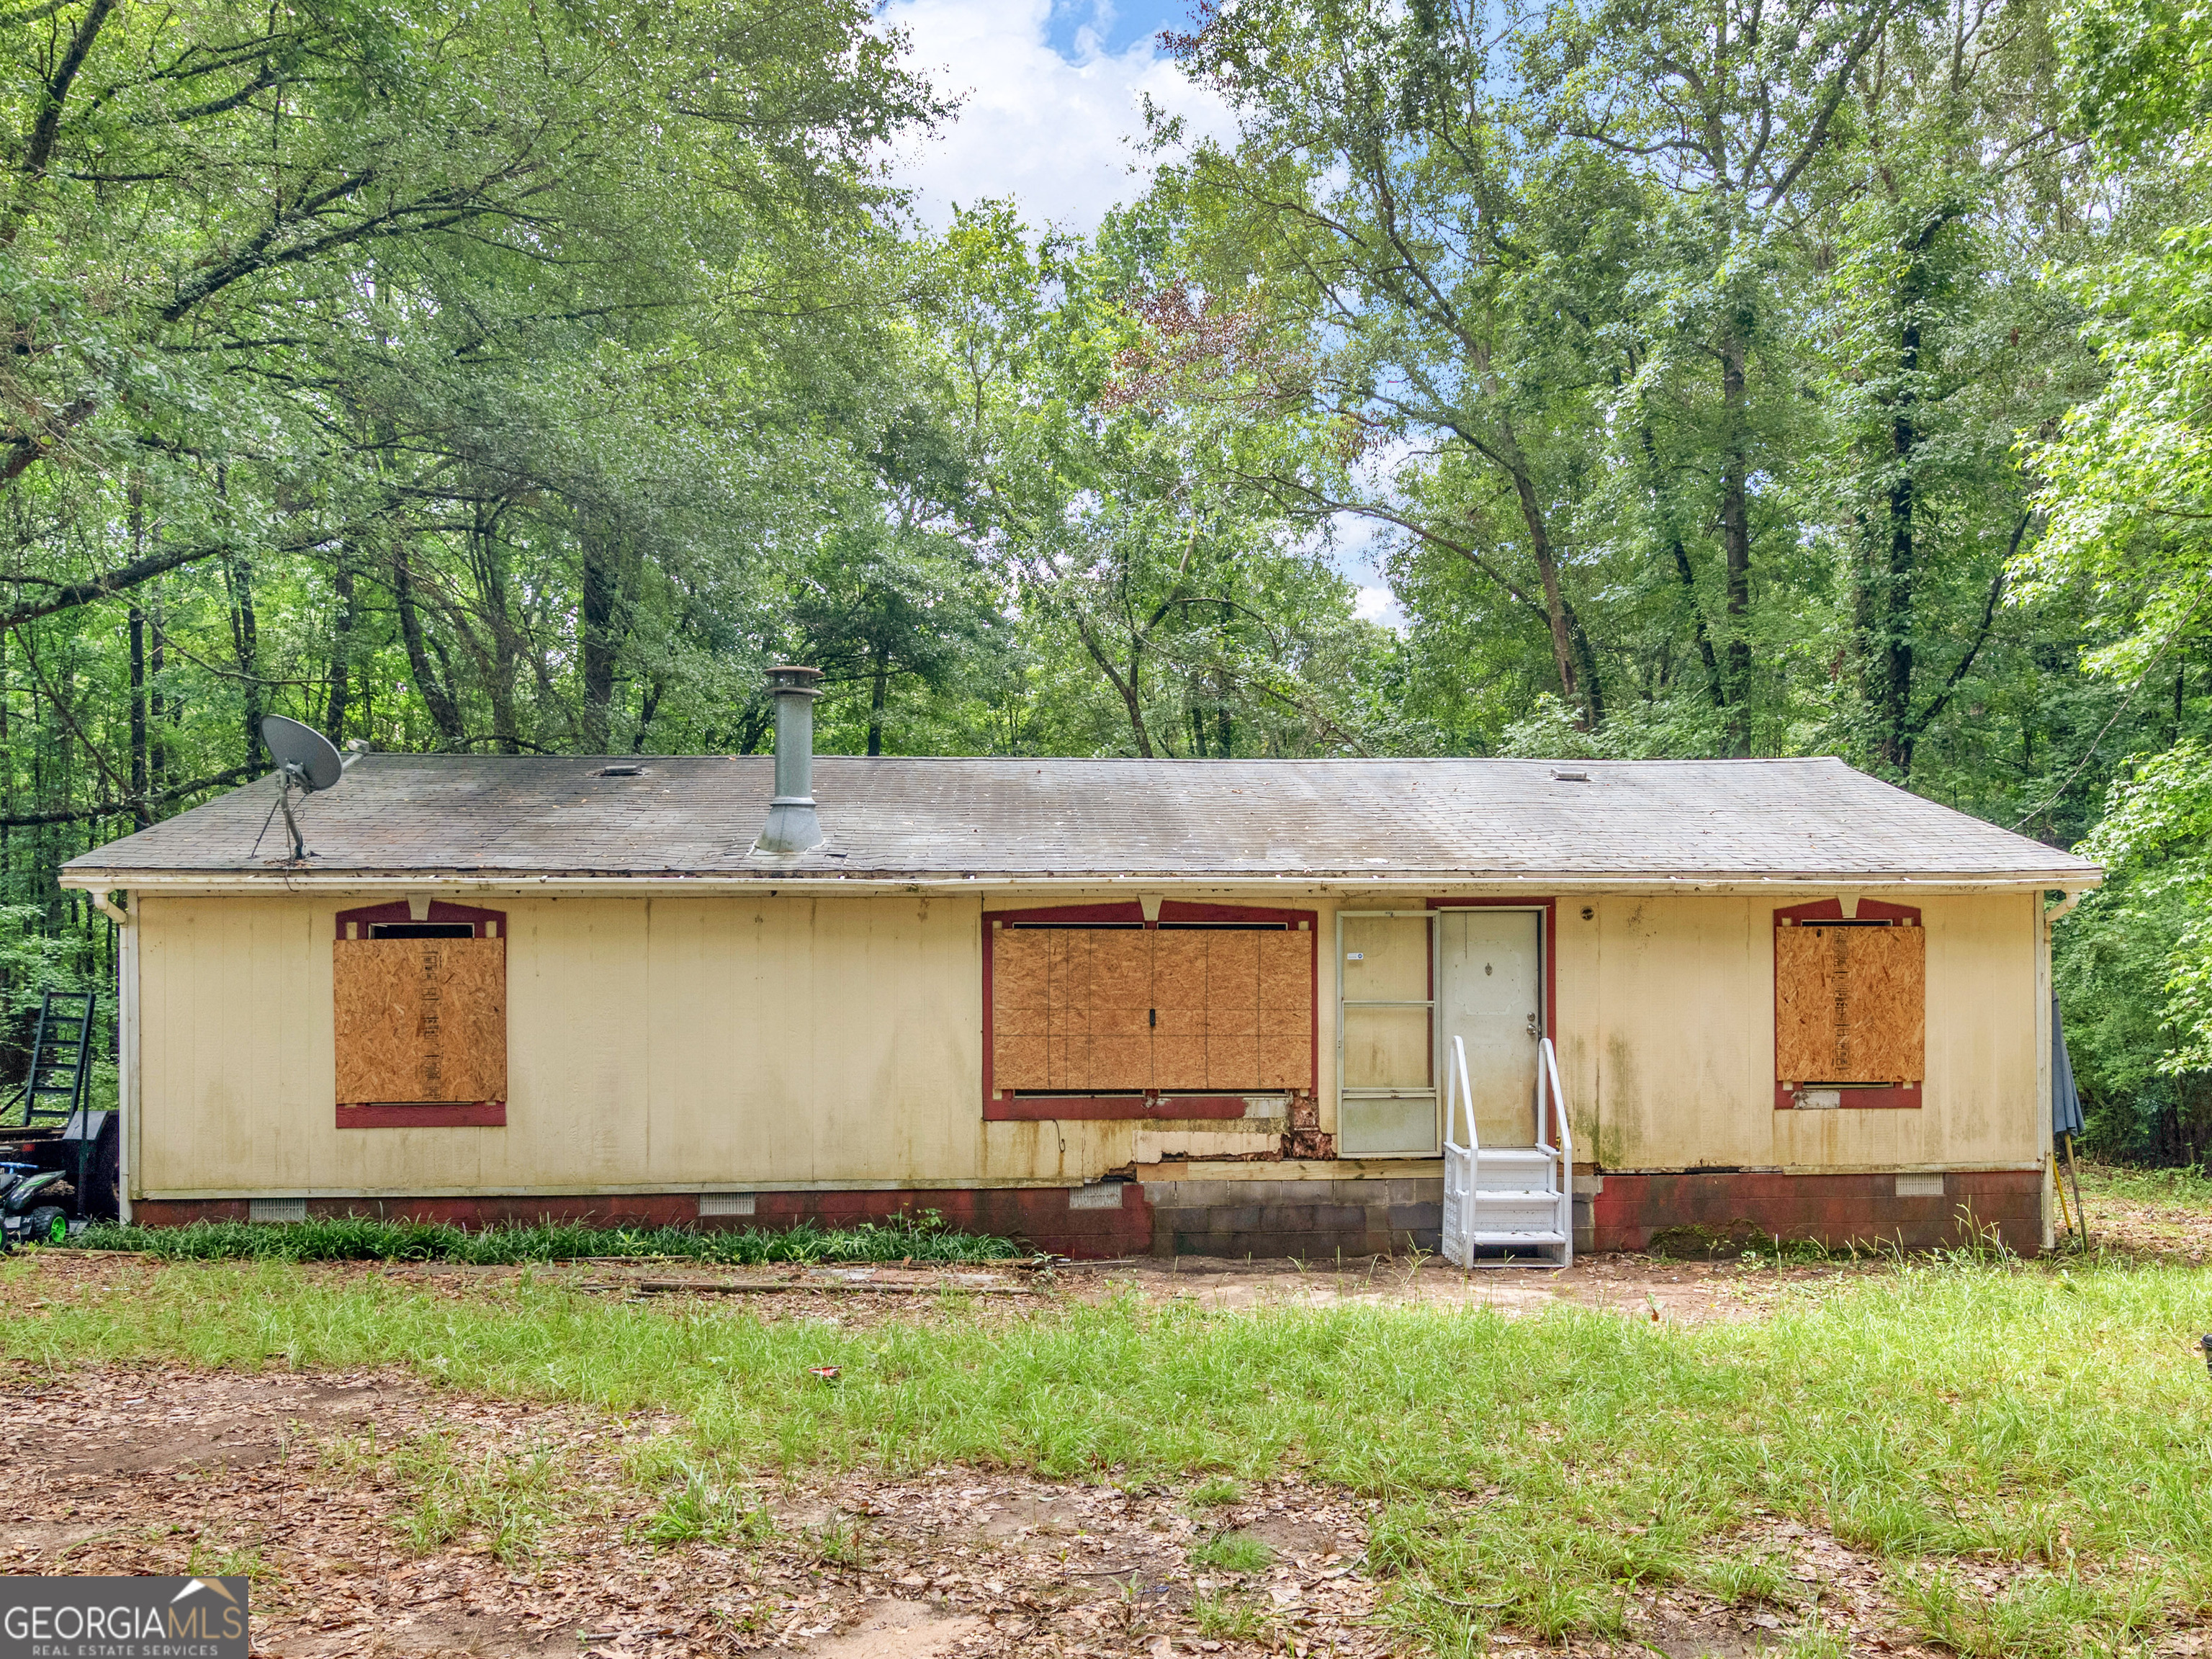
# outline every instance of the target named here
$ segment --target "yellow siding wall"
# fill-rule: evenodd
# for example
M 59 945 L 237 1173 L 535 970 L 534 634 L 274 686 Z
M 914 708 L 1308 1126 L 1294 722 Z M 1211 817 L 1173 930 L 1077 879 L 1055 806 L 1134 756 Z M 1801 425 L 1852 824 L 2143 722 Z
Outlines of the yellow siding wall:
M 1580 1134 L 1607 1168 L 1677 1168 L 1698 1164 L 1795 1168 L 1879 1168 L 1924 1164 L 2034 1164 L 2047 1140 L 2047 1108 L 2038 1093 L 2037 895 L 1955 896 L 1876 892 L 1869 896 L 1919 906 L 1927 933 L 1927 1070 L 1921 1109 L 1773 1110 L 1772 909 L 1801 898 L 1613 897 L 1593 902 L 1594 919 L 1583 921 L 1579 905 L 1560 905 L 1559 994 L 1563 1062 Z
M 334 1127 L 330 966 L 336 910 L 389 896 L 372 892 L 346 898 L 142 898 L 138 903 L 143 1103 L 132 1188 L 141 1195 L 237 1193 L 515 1193 L 788 1184 L 943 1184 L 974 1181 L 1079 1181 L 1129 1164 L 1140 1124 L 981 1121 L 981 902 L 961 898 L 486 899 L 509 916 L 509 1127 L 339 1131 Z M 2036 896 L 1883 896 L 1920 905 L 1928 931 L 1928 1060 L 1924 1110 L 1773 1111 L 1771 908 L 1808 896 L 1562 898 L 1557 909 L 1556 1037 L 1581 1157 L 1618 1169 L 2033 1163 L 2040 1156 L 2045 1115 L 2037 1094 Z M 1220 892 L 1208 899 L 1317 908 L 1322 1123 L 1334 1128 L 1334 908 L 1323 900 Z
M 509 1101 L 506 1128 L 336 1129 L 330 969 L 337 901 L 147 898 L 139 908 L 144 1109 L 134 1187 L 141 1194 L 264 1189 L 337 1192 L 536 1191 L 835 1181 L 968 1180 L 982 1172 L 979 903 L 909 896 L 895 899 L 489 900 L 508 914 Z

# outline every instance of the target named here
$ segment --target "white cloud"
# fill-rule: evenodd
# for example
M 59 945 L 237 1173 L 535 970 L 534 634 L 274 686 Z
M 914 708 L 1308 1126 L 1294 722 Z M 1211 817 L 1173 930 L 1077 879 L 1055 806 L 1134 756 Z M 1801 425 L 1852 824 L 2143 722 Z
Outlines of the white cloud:
M 927 222 L 942 226 L 957 205 L 1012 195 L 1030 225 L 1091 230 L 1107 209 L 1142 191 L 1143 180 L 1129 170 L 1140 154 L 1129 141 L 1143 135 L 1142 96 L 1186 118 L 1191 136 L 1229 131 L 1227 112 L 1216 98 L 1188 83 L 1146 34 L 1119 52 L 1104 51 L 1096 26 L 1074 31 L 1073 62 L 1048 44 L 1052 0 L 893 0 L 881 13 L 884 24 L 908 32 L 910 63 L 945 94 L 965 96 L 957 118 L 899 159 L 895 174 L 918 191 L 917 208 Z

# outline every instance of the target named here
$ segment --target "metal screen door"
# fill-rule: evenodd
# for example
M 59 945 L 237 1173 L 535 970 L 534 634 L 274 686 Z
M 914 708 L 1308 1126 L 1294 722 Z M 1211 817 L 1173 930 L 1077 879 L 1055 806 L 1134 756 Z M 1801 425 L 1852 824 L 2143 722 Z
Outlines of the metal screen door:
M 1538 1044 L 1544 1030 L 1540 911 L 1472 907 L 1437 912 L 1437 1038 L 1442 1051 L 1449 1054 L 1454 1036 L 1463 1041 L 1477 1126 L 1484 1147 L 1532 1145 Z
M 1438 1096 L 1435 1081 L 1434 914 L 1425 911 L 1339 911 L 1337 923 L 1339 1153 L 1346 1157 L 1434 1157 L 1440 1152 Z

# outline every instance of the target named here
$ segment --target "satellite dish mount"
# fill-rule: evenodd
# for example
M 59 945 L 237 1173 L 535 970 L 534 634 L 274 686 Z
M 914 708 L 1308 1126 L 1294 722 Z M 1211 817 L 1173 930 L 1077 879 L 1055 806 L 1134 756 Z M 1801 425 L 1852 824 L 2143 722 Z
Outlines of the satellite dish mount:
M 277 765 L 282 781 L 280 804 L 290 835 L 293 862 L 305 862 L 307 854 L 294 811 L 292 796 L 295 787 L 303 798 L 336 786 L 343 775 L 346 763 L 332 744 L 315 729 L 282 715 L 265 715 L 260 722 L 260 736 Z

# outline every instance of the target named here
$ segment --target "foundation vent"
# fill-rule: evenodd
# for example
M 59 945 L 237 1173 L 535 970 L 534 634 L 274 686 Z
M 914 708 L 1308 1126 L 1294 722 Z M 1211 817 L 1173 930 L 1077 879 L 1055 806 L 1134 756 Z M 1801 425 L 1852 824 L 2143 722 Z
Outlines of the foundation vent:
M 702 1217 L 750 1217 L 756 1213 L 756 1194 L 750 1193 L 733 1194 L 703 1194 L 699 1200 L 698 1213 Z
M 249 1220 L 258 1223 L 302 1223 L 307 1218 L 305 1199 L 255 1199 L 248 1201 Z
M 1942 1197 L 1945 1195 L 1945 1181 L 1943 1176 L 1940 1174 L 1900 1174 L 1896 1178 L 1895 1195 L 1901 1198 L 1912 1197 Z
M 1117 1210 L 1123 1207 L 1123 1191 L 1127 1183 L 1119 1181 L 1104 1182 L 1070 1190 L 1068 1207 L 1072 1210 Z

